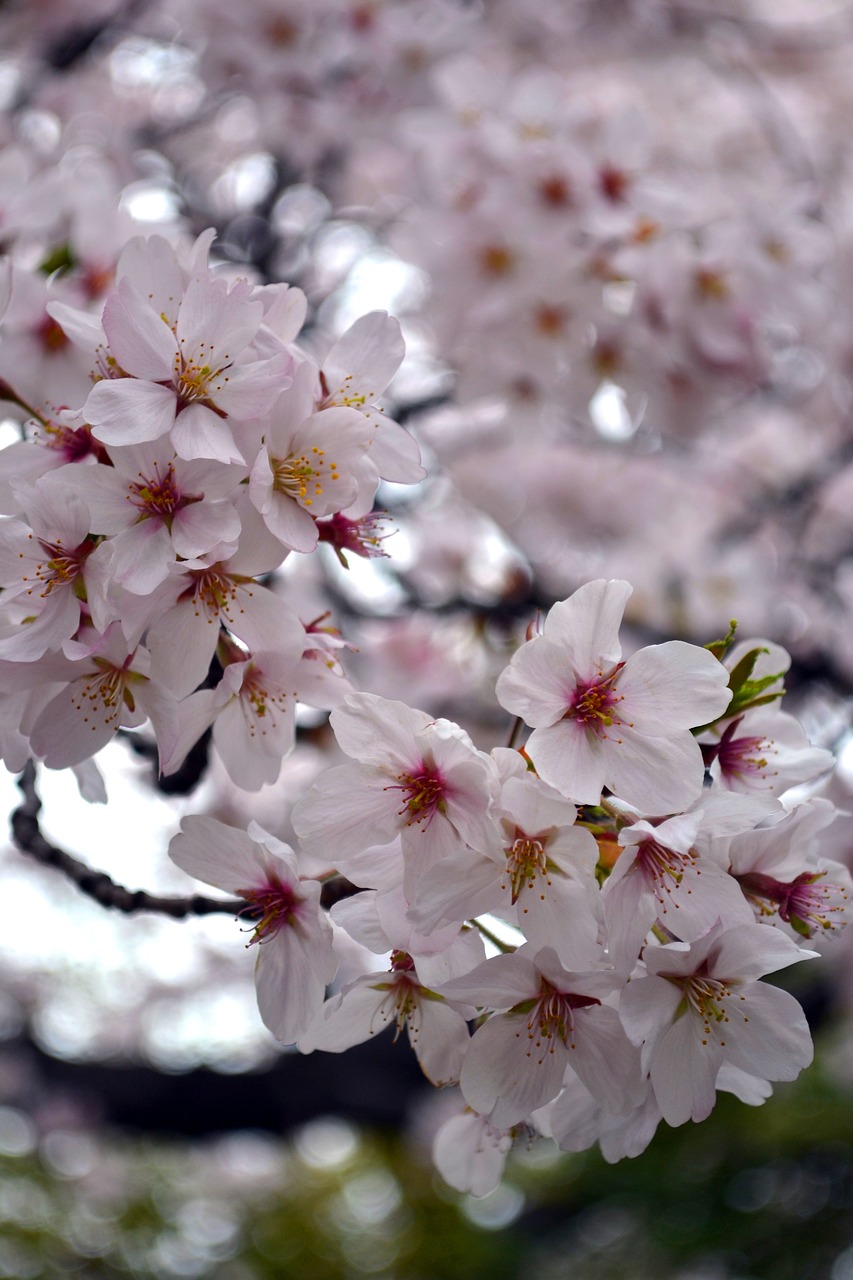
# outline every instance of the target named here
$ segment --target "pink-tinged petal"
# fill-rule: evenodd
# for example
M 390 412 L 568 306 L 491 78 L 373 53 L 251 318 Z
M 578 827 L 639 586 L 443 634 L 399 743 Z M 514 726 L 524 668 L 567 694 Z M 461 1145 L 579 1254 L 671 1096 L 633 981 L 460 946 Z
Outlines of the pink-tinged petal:
M 467 1111 L 462 1115 L 453 1117 L 442 1125 L 435 1138 L 432 1155 L 437 1169 L 446 1182 L 457 1191 L 480 1197 L 487 1195 L 497 1187 L 502 1177 L 508 1153 L 512 1145 L 512 1136 L 507 1132 L 496 1128 L 484 1117 Z
M 701 796 L 704 779 L 704 764 L 700 746 L 688 731 L 670 738 L 644 736 L 625 725 L 618 725 L 607 732 L 619 735 L 615 741 L 608 741 L 605 784 L 624 801 L 642 812 L 652 814 L 667 814 L 684 810 Z
M 770 972 L 775 972 L 799 961 L 816 958 L 818 953 L 799 947 L 794 941 L 772 926 L 750 923 L 726 930 L 709 954 L 709 965 L 713 974 L 725 978 L 737 978 L 743 981 L 755 980 Z
M 261 286 L 256 286 L 252 295 L 254 299 L 259 299 L 264 307 L 263 326 L 274 334 L 279 343 L 287 345 L 295 341 L 304 324 L 307 312 L 307 299 L 305 293 L 299 288 L 280 283 Z
M 610 1113 L 624 1114 L 631 1110 L 643 1097 L 644 1087 L 641 1076 L 639 1051 L 628 1038 L 616 1011 L 605 1004 L 576 1010 L 574 1014 L 574 1031 L 567 1039 L 568 1065 L 582 1081 L 600 1106 Z
M 293 807 L 292 820 L 297 834 L 306 851 L 337 863 L 340 855 L 361 851 L 370 845 L 389 844 L 397 834 L 400 825 L 394 793 L 388 793 L 377 779 L 372 767 L 352 764 L 338 767 L 324 772 L 307 794 Z
M 91 517 L 88 500 L 88 486 L 85 482 L 80 493 L 67 482 L 69 472 L 65 469 L 42 477 L 29 489 L 18 489 L 18 496 L 25 501 L 25 507 L 31 524 L 38 537 L 52 544 L 59 543 L 70 549 L 79 546 L 92 530 Z M 86 471 L 107 469 L 85 467 Z
M 385 311 L 375 311 L 359 318 L 333 346 L 329 352 L 323 367 L 330 400 L 336 403 L 372 402 L 381 394 L 399 368 L 405 354 L 405 344 L 399 322 Z
M 214 411 L 196 402 L 184 408 L 175 419 L 172 431 L 172 443 L 179 457 L 186 460 L 203 459 L 213 459 L 225 463 L 243 463 L 242 455 L 225 420 Z
M 607 946 L 612 962 L 617 969 L 628 971 L 633 969 L 645 939 L 657 916 L 659 903 L 653 893 L 649 891 L 638 869 L 615 880 L 615 869 L 602 889 L 602 902 L 608 938 Z M 624 860 L 631 863 L 631 869 L 635 867 L 635 849 L 624 850 L 615 867 L 621 871 Z
M 33 752 L 49 767 L 57 769 L 80 763 L 89 758 L 111 741 L 120 724 L 122 705 L 113 703 L 96 695 L 90 698 L 86 681 L 82 678 L 72 682 L 49 702 L 37 719 L 29 736 Z
M 295 740 L 295 697 L 291 701 L 290 715 L 286 715 L 277 709 L 276 720 L 267 736 L 262 738 L 257 717 L 252 714 L 252 706 L 238 696 L 221 710 L 214 723 L 213 740 L 215 748 L 229 776 L 236 785 L 248 791 L 257 791 L 263 786 L 275 782 L 280 772 L 283 759 L 293 747 Z
M 724 1062 L 718 1075 L 716 1086 L 717 1090 L 731 1093 L 746 1105 L 755 1106 L 762 1105 L 773 1093 L 772 1085 L 768 1081 L 751 1075 L 734 1067 L 729 1062 Z
M 222 620 L 248 647 L 254 653 L 275 651 L 282 661 L 296 665 L 305 649 L 305 631 L 296 615 L 284 599 L 262 585 L 252 583 L 241 587 L 236 594 L 236 603 L 223 611 Z
M 706 1045 L 701 1043 L 701 1023 L 687 1012 L 666 1029 L 657 1043 L 651 1062 L 651 1082 L 663 1117 L 671 1126 L 678 1126 L 689 1120 L 700 1122 L 710 1114 L 716 1102 L 716 1079 L 725 1052 L 713 1038 Z
M 309 934 L 297 926 L 283 925 L 273 936 L 259 943 L 255 977 L 258 1008 L 265 1025 L 282 1043 L 293 1044 L 304 1034 L 322 1007 L 327 983 L 332 980 L 337 967 L 331 943 L 331 928 L 327 925 L 321 934 L 319 920 Z
M 313 518 L 288 494 L 276 492 L 273 486 L 273 473 L 267 449 L 263 448 L 258 455 L 252 468 L 249 483 L 249 494 L 252 504 L 261 515 L 271 532 L 285 546 L 301 552 L 310 552 L 317 546 L 318 531 Z
M 280 353 L 271 358 L 233 366 L 210 382 L 210 395 L 217 407 L 230 416 L 242 421 L 264 418 L 270 412 L 281 394 L 289 389 L 292 384 L 292 359 L 288 353 Z
M 680 987 L 664 978 L 653 975 L 648 977 L 632 980 L 623 991 L 620 1000 L 620 1013 L 622 1024 L 633 1043 L 638 1045 L 655 1038 L 659 1030 L 671 1022 L 683 997 Z
M 575 676 L 563 650 L 543 637 L 536 637 L 517 651 L 510 664 L 499 676 L 496 687 L 497 699 L 506 710 L 520 717 L 534 729 L 552 725 L 561 720 L 573 703 L 576 687 Z
M 744 1002 L 732 1002 L 730 1017 L 725 1029 L 727 1062 L 751 1075 L 770 1080 L 794 1080 L 813 1060 L 813 1047 L 807 1021 L 800 1005 L 790 993 L 769 984 L 755 983 L 746 988 Z
M 391 976 L 378 973 L 358 978 L 324 1004 L 316 1017 L 299 1038 L 299 1050 L 307 1054 L 318 1049 L 329 1052 L 342 1052 L 386 1030 L 393 1020 L 394 1000 L 393 991 L 389 990 Z
M 53 592 L 40 611 L 31 621 L 13 625 L 0 631 L 0 658 L 16 662 L 30 662 L 40 659 L 49 651 L 58 649 L 76 633 L 80 623 L 80 603 L 72 591 L 67 588 L 58 592 Z
M 171 327 L 176 322 L 178 306 L 184 290 L 185 282 L 184 273 L 178 261 L 175 249 L 164 237 L 159 235 L 145 236 L 133 236 L 123 247 L 117 264 L 116 275 L 120 281 L 126 277 L 138 297 L 146 299 L 149 308 L 157 317 L 166 316 L 165 326 Z
M 438 927 L 457 922 L 494 910 L 506 896 L 501 887 L 501 871 L 494 861 L 466 848 L 440 861 L 418 880 L 414 901 L 408 915 L 409 920 L 421 932 L 429 932 Z
M 587 681 L 600 672 L 606 674 L 621 658 L 621 649 L 618 634 L 627 601 L 632 593 L 632 587 L 625 581 L 600 579 L 585 584 L 576 590 L 571 597 L 554 605 L 546 617 L 543 633 L 548 640 L 565 650 L 567 659 L 578 676 Z
M 131 675 L 129 681 L 129 689 L 136 702 L 150 721 L 157 744 L 159 757 L 167 760 L 174 750 L 178 737 L 178 728 L 177 701 L 171 691 L 149 679 Z
M 264 519 L 270 531 L 284 546 L 301 553 L 309 553 L 317 548 L 319 537 L 318 528 L 313 518 L 294 501 L 283 494 L 273 493 L 264 513 Z
M 233 895 L 263 885 L 267 875 L 263 853 L 245 831 L 227 825 L 211 817 L 194 815 L 181 819 L 181 831 L 172 840 L 169 847 L 169 857 L 189 875 Z
M 620 708 L 621 713 L 649 735 L 672 736 L 674 732 L 707 723 L 724 714 L 731 698 L 727 669 L 707 650 L 679 640 L 641 649 L 628 659 L 618 678 L 618 691 L 624 698 L 624 708 Z
M 391 771 L 396 768 L 411 769 L 423 764 L 414 740 L 415 735 L 433 721 L 427 713 L 409 707 L 405 704 L 366 693 L 357 693 L 347 698 L 343 705 L 332 713 L 331 722 L 337 741 L 342 750 L 353 759 Z
M 459 1080 L 465 1055 L 470 1039 L 466 1022 L 462 1015 L 441 1000 L 423 995 L 418 1002 L 418 1012 L 409 1016 L 409 1039 L 424 1073 L 433 1084 L 440 1088 Z
M 263 318 L 263 307 L 260 301 L 249 301 L 247 281 L 238 281 L 230 286 L 220 278 L 204 275 L 189 281 L 180 303 L 176 328 L 177 337 L 183 357 L 214 368 L 232 362 L 246 347 L 257 332 Z
M 402 852 L 398 838 L 385 845 L 369 845 L 366 849 L 349 852 L 345 855 L 337 848 L 330 852 L 330 860 L 338 870 L 359 887 L 387 890 L 401 885 L 404 871 Z
M 535 729 L 525 748 L 541 778 L 574 802 L 584 804 L 598 804 L 611 763 L 605 745 L 594 732 L 573 721 L 562 721 L 552 726 Z
M 146 300 L 139 296 L 127 279 L 122 279 L 104 304 L 103 325 L 113 355 L 121 369 L 134 377 L 157 383 L 171 379 L 178 350 L 175 336 L 168 325 Z
M 552 1046 L 538 1045 L 529 1037 L 527 1016 L 523 1014 L 506 1014 L 492 1017 L 477 1031 L 471 1041 L 461 1072 L 460 1085 L 466 1102 L 481 1114 L 487 1114 L 497 1127 L 507 1128 L 524 1120 L 534 1111 L 555 1097 L 560 1090 L 567 1063 L 565 1046 L 560 1042 Z
M 427 824 L 405 818 L 405 811 L 398 811 L 398 822 L 403 823 L 400 833 L 405 865 L 403 884 L 405 894 L 410 901 L 415 899 L 419 879 L 435 865 L 464 847 L 464 842 L 457 830 L 441 813 L 435 813 Z
M 369 416 L 374 432 L 370 450 L 370 460 L 379 476 L 389 481 L 406 484 L 415 484 L 427 475 L 427 471 L 421 464 L 421 457 L 418 445 L 412 436 L 395 422 L 376 413 Z
M 201 555 L 210 550 L 220 541 L 234 541 L 238 539 L 241 527 L 240 517 L 230 503 L 222 501 L 210 502 L 201 501 L 179 508 L 173 517 L 171 535 L 174 551 L 183 558 L 190 559 Z
M 139 515 L 139 509 L 128 501 L 129 486 L 125 475 L 114 467 L 99 464 L 85 467 L 74 466 L 74 475 L 68 478 L 68 483 L 76 482 L 89 510 L 89 531 L 95 534 L 115 534 L 135 523 Z
M 564 1088 L 548 1110 L 551 1135 L 561 1150 L 576 1153 L 588 1150 L 599 1138 L 602 1128 L 602 1112 L 589 1091 L 579 1077 L 570 1075 L 566 1079 Z
M 349 936 L 366 948 L 378 955 L 382 955 L 392 950 L 392 944 L 387 933 L 380 923 L 377 907 L 377 893 L 372 890 L 367 890 L 352 897 L 339 901 L 332 906 L 330 914 L 333 923 L 344 929 Z
M 111 570 L 115 581 L 134 594 L 146 596 L 167 579 L 175 559 L 175 555 L 168 529 L 158 519 L 146 519 L 119 535 L 111 542 L 112 554 Z
M 421 943 L 417 935 L 411 937 L 411 953 L 415 961 L 420 981 L 432 990 L 438 990 L 448 982 L 467 973 L 484 959 L 485 949 L 482 938 L 475 929 L 457 933 L 453 942 L 443 944 L 444 949 L 426 951 L 427 943 Z M 467 1018 L 473 1018 L 475 1011 L 472 1006 L 454 1002 L 454 1006 Z M 446 936 L 447 930 L 443 930 L 437 935 L 433 934 L 429 944 L 434 947 L 436 937 Z
M 469 1003 L 479 1008 L 507 1009 L 536 995 L 540 987 L 540 976 L 528 956 L 516 953 L 491 957 L 463 976 L 455 979 L 442 987 L 442 993 L 455 1002 Z
M 562 965 L 571 970 L 582 971 L 596 963 L 601 952 L 598 942 L 599 922 L 597 912 L 596 890 L 552 872 L 546 884 L 522 887 L 517 903 L 519 925 L 528 940 L 537 951 L 545 947 L 553 947 Z
M 219 636 L 218 619 L 211 620 L 204 612 L 197 610 L 191 600 L 179 602 L 152 625 L 146 641 L 157 678 L 180 698 L 192 693 L 206 678 Z
M 133 379 L 103 380 L 93 388 L 83 409 L 93 428 L 93 435 L 106 445 L 120 445 L 137 444 L 157 439 L 169 432 L 174 425 L 177 404 L 174 392 L 169 388 L 150 382 Z
M 177 771 L 184 762 L 189 751 L 212 724 L 216 718 L 219 708 L 214 690 L 205 689 L 184 698 L 178 706 L 178 732 L 172 751 L 165 757 L 161 752 L 160 765 L 161 772 L 165 777 Z

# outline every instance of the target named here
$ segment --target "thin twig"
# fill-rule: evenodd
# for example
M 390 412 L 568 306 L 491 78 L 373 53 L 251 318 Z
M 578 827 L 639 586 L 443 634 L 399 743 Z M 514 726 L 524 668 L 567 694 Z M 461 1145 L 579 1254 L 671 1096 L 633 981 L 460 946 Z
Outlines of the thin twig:
M 12 812 L 10 822 L 13 842 L 18 850 L 42 864 L 60 871 L 82 892 L 102 906 L 130 914 L 142 911 L 154 912 L 175 919 L 212 914 L 241 915 L 244 920 L 253 916 L 244 899 L 215 899 L 198 894 L 182 897 L 153 895 L 143 890 L 131 890 L 115 882 L 107 873 L 92 868 L 76 857 L 48 841 L 41 831 L 38 816 L 43 805 L 36 789 L 36 768 L 30 760 L 16 783 L 24 796 L 23 803 Z M 321 903 L 325 907 L 360 890 L 341 877 L 335 877 L 322 886 Z

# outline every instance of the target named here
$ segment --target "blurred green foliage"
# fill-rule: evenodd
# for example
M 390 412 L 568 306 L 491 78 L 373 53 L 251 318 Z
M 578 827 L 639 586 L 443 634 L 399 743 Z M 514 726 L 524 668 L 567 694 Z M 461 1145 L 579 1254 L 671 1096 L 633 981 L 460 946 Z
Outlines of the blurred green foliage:
M 9 1277 L 157 1278 L 194 1277 L 216 1280 L 353 1280 L 366 1275 L 385 1280 L 512 1280 L 533 1275 L 539 1280 L 840 1280 L 853 1280 L 853 1096 L 815 1069 L 756 1110 L 724 1096 L 708 1123 L 661 1132 L 639 1159 L 608 1167 L 596 1153 L 562 1157 L 545 1142 L 514 1154 L 503 1187 L 480 1201 L 447 1190 L 430 1167 L 427 1154 L 403 1135 L 364 1133 L 337 1119 L 311 1123 L 284 1142 L 252 1132 L 195 1144 L 162 1143 L 76 1130 L 53 1129 L 40 1138 L 26 1115 L 0 1110 L 0 1276 Z

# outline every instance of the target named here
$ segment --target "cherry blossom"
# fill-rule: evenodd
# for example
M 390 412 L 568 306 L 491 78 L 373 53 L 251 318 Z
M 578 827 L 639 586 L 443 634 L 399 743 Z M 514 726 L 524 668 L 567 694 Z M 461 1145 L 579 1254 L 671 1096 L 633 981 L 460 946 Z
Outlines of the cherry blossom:
M 517 1123 L 558 1095 L 567 1070 L 577 1074 L 602 1107 L 617 1114 L 630 1108 L 640 1088 L 639 1058 L 624 1032 L 617 1011 L 605 1001 L 623 986 L 620 977 L 602 970 L 574 973 L 564 970 L 551 947 L 533 953 L 526 947 L 511 955 L 492 957 L 464 977 L 448 982 L 442 990 L 454 998 L 478 1001 L 508 1012 L 494 1014 L 474 1033 L 459 1081 L 467 1103 L 500 1129 Z
M 245 900 L 247 914 L 254 930 L 249 945 L 257 945 L 255 976 L 258 1005 L 263 1022 L 279 1040 L 288 1045 L 298 1040 L 322 1005 L 327 984 L 334 978 L 338 963 L 333 950 L 331 927 L 319 906 L 320 884 L 299 877 L 296 852 L 252 822 L 247 833 L 202 815 L 182 819 L 181 831 L 170 843 L 169 854 L 173 861 L 190 875 Z
M 329 770 L 295 807 L 292 820 L 306 850 L 319 853 L 334 844 L 340 868 L 345 869 L 347 856 L 401 837 L 405 884 L 409 893 L 428 868 L 466 843 L 482 849 L 490 840 L 488 809 L 498 784 L 490 759 L 475 749 L 467 735 L 456 725 L 375 695 L 351 694 L 330 718 L 340 748 L 359 762 Z
M 705 1119 L 714 1106 L 717 1078 L 724 1063 L 763 1080 L 793 1080 L 812 1060 L 813 1048 L 803 1009 L 788 992 L 758 981 L 763 975 L 816 955 L 763 925 L 749 924 L 726 929 L 720 922 L 694 943 L 675 942 L 645 951 L 646 976 L 633 979 L 623 993 L 619 1012 L 632 1041 L 643 1046 L 643 1060 L 663 1116 L 672 1125 Z
M 589 583 L 550 610 L 541 633 L 522 646 L 498 681 L 497 692 L 502 705 L 534 727 L 526 748 L 541 777 L 577 803 L 596 803 L 605 785 L 629 803 L 646 812 L 671 812 L 689 805 L 701 792 L 704 769 L 701 750 L 689 730 L 721 716 L 730 702 L 725 668 L 707 651 L 676 641 L 642 649 L 623 662 L 617 629 L 632 588 L 625 582 L 601 580 Z

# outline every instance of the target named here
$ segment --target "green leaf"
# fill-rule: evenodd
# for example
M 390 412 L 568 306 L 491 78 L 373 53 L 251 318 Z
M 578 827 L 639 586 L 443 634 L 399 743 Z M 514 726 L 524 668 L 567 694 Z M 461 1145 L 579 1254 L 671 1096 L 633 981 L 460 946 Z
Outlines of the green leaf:
M 707 643 L 704 647 L 714 655 L 718 660 L 722 661 L 728 649 L 735 639 L 737 628 L 737 620 L 730 620 L 729 632 L 725 638 L 717 640 Z

